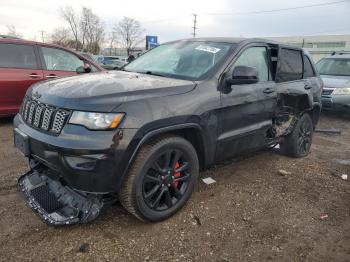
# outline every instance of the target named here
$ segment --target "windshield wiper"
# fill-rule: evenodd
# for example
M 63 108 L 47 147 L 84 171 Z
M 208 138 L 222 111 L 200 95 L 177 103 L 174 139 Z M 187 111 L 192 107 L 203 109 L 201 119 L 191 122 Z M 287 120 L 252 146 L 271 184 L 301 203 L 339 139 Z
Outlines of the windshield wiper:
M 147 72 L 143 72 L 143 73 L 156 76 L 165 77 L 165 75 L 158 73 L 157 73 L 150 71 L 145 71 Z

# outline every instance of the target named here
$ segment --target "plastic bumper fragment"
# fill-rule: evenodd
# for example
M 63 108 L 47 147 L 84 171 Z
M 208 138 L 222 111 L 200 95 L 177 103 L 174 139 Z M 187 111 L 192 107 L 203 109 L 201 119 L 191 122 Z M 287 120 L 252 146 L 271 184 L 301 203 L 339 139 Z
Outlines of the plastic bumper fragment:
M 21 191 L 24 195 L 26 201 L 30 208 L 34 211 L 48 224 L 54 226 L 67 225 L 90 222 L 96 218 L 100 213 L 103 206 L 103 202 L 97 195 L 89 194 L 82 194 L 67 186 L 62 185 L 62 183 L 47 176 L 43 170 L 37 170 L 33 169 L 18 179 L 18 183 Z

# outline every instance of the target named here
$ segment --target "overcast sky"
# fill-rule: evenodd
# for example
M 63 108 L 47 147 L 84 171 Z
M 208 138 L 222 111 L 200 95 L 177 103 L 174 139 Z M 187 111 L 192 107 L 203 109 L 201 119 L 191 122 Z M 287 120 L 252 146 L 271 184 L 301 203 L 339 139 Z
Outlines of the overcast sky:
M 111 29 L 113 24 L 124 16 L 132 17 L 140 21 L 145 30 L 145 34 L 157 35 L 160 42 L 191 37 L 193 13 L 198 13 L 198 36 L 231 36 L 252 37 L 275 36 L 292 36 L 326 34 L 350 34 L 350 1 L 336 4 L 276 12 L 269 12 L 257 14 L 241 14 L 249 12 L 280 9 L 333 2 L 340 0 L 295 0 L 291 1 L 273 0 L 175 0 L 98 0 L 37 0 L 33 1 L 23 0 L 0 0 L 0 33 L 7 34 L 7 24 L 13 24 L 26 39 L 41 40 L 40 31 L 44 29 L 46 37 L 57 27 L 67 26 L 59 14 L 59 8 L 69 4 L 78 11 L 83 5 L 89 8 L 102 19 L 106 26 L 107 30 Z M 224 15 L 212 15 L 212 13 L 232 13 Z

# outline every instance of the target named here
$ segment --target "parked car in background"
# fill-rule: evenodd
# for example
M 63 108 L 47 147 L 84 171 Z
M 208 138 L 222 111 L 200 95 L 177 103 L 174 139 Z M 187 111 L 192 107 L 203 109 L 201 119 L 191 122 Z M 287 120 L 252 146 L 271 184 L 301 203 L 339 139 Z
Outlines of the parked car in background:
M 50 225 L 62 225 L 89 222 L 98 216 L 103 206 L 119 199 L 122 205 L 140 220 L 154 222 L 166 219 L 181 209 L 190 197 L 199 176 L 199 170 L 246 152 L 261 149 L 279 144 L 281 153 L 294 157 L 308 156 L 312 141 L 313 131 L 319 119 L 322 81 L 316 71 L 310 57 L 298 48 L 265 40 L 229 38 L 192 38 L 187 40 L 175 41 L 158 46 L 127 65 L 122 70 L 109 73 L 108 77 L 99 74 L 37 84 L 28 90 L 20 112 L 14 119 L 15 146 L 29 159 L 31 170 L 19 179 L 21 189 L 32 209 Z
M 104 69 L 91 60 L 71 50 L 55 45 L 9 38 L 0 38 L 0 117 L 5 116 L 11 116 L 16 114 L 19 110 L 23 98 L 28 88 L 33 84 L 40 81 L 53 79 L 61 77 L 72 76 L 88 72 L 104 71 Z
M 324 58 L 319 61 L 316 65 L 317 69 L 321 76 L 323 80 L 324 84 L 322 95 L 322 103 L 323 109 L 329 110 L 342 111 L 350 111 L 350 53 L 336 53 L 329 57 Z
M 96 61 L 94 55 L 90 54 L 91 53 L 81 52 L 76 52 L 78 53 L 84 57 L 91 61 Z
M 115 60 L 119 60 L 125 63 L 129 62 L 127 61 L 127 57 L 119 56 L 98 56 L 97 59 L 97 61 L 100 65 L 105 64 L 106 61 Z
M 104 62 L 100 65 L 105 69 L 110 70 L 120 70 L 123 66 L 127 64 L 127 63 L 120 60 L 109 60 Z

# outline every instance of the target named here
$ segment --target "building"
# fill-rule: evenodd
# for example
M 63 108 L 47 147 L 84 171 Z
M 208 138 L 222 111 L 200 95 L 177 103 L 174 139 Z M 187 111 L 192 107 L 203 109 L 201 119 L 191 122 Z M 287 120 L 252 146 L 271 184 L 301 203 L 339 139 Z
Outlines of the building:
M 334 52 L 346 51 L 350 52 L 350 35 L 320 35 L 318 36 L 301 36 L 279 37 L 266 37 L 269 39 L 290 44 L 298 47 L 302 47 L 310 53 L 316 63 L 319 60 L 324 57 L 330 55 Z

